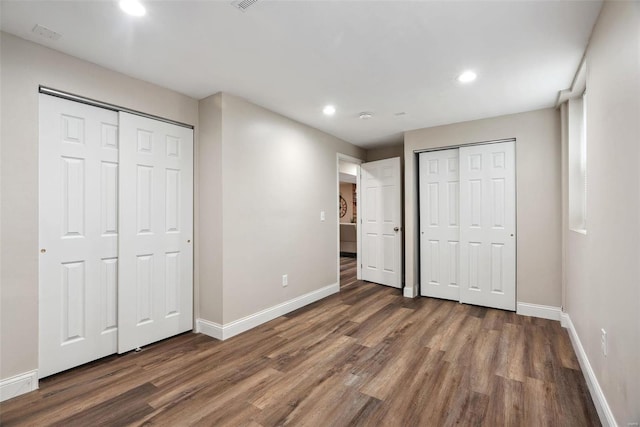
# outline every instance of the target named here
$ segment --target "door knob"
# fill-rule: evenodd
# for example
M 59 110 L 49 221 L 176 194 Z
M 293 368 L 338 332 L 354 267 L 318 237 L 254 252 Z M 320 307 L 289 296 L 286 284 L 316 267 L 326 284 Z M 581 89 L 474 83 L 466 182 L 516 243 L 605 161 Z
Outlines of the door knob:
M 399 231 L 399 227 L 394 227 L 394 229 L 392 229 L 396 232 Z
M 46 254 L 46 248 L 45 250 L 44 248 L 40 250 L 40 253 L 44 254 L 45 252 Z

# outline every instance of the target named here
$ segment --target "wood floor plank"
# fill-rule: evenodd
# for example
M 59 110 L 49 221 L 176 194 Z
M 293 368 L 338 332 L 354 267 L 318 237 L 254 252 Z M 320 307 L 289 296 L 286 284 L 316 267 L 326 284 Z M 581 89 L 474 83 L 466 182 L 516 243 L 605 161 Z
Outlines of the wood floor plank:
M 503 328 L 498 345 L 497 360 L 498 367 L 497 374 L 505 378 L 512 379 L 522 382 L 526 379 L 525 356 L 529 351 L 529 346 L 525 338 L 524 328 L 507 322 Z
M 493 377 L 492 385 L 492 389 L 489 395 L 491 397 L 488 403 L 483 425 L 488 427 L 501 426 L 519 426 L 524 425 L 524 386 L 522 382 L 505 378 L 497 375 Z
M 8 426 L 90 425 L 229 426 L 269 427 L 283 425 L 310 426 L 600 426 L 599 420 L 568 335 L 558 322 L 521 316 L 514 313 L 430 298 L 406 299 L 401 290 L 356 280 L 356 259 L 344 257 L 341 261 L 341 292 L 222 342 L 200 334 L 188 333 L 145 347 L 139 352 L 109 357 L 42 380 L 37 391 L 0 403 L 0 424 Z
M 499 340 L 500 332 L 494 330 L 480 329 L 477 333 L 471 353 L 471 361 L 468 367 L 468 371 L 470 376 L 470 388 L 475 392 L 482 393 L 486 395 L 490 394 L 497 366 L 496 354 Z
M 560 418 L 557 389 L 555 384 L 535 378 L 527 377 L 524 383 L 524 425 L 530 425 L 549 426 L 549 427 L 561 425 Z
M 152 407 L 146 403 L 145 398 L 156 390 L 156 387 L 149 383 L 145 383 L 126 392 L 92 407 L 76 413 L 53 424 L 55 426 L 92 425 L 101 425 L 126 424 L 142 417 L 153 411 Z M 127 416 L 122 416 L 123 412 Z
M 555 372 L 554 383 L 557 388 L 558 403 L 560 421 L 561 425 L 570 425 L 593 426 L 597 425 L 598 416 L 582 374 L 580 370 L 573 369 L 562 366 L 555 366 Z
M 446 364 L 443 360 L 443 353 L 423 346 L 416 355 L 416 359 L 421 362 L 406 371 L 398 383 L 402 386 L 397 388 L 382 401 L 369 415 L 372 425 L 409 426 L 419 425 L 421 412 L 433 394 L 437 392 L 437 385 L 442 371 Z

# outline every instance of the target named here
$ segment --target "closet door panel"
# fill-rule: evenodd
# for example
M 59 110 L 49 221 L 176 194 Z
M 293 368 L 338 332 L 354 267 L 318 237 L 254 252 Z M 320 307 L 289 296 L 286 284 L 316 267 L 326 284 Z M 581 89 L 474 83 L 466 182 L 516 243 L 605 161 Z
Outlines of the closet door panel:
M 460 276 L 461 283 L 460 294 L 460 302 L 510 310 L 516 310 L 516 262 L 515 143 L 511 142 L 471 146 L 460 148 Z
M 115 112 L 47 95 L 40 95 L 39 160 L 39 238 L 40 245 L 39 280 L 39 376 L 44 377 L 114 353 L 117 348 L 117 330 L 115 294 L 117 285 L 118 256 L 117 251 L 118 227 L 117 215 L 118 201 L 118 116 Z
M 121 196 L 119 214 L 121 233 L 119 248 L 120 260 L 118 301 L 120 329 L 118 351 L 124 352 L 192 329 L 193 317 L 193 253 L 192 249 L 193 217 L 193 131 L 186 128 L 126 113 L 120 113 L 120 142 Z
M 421 264 L 420 283 L 421 295 L 453 300 L 459 300 L 459 160 L 458 149 L 420 153 L 419 158 L 420 220 L 420 251 Z

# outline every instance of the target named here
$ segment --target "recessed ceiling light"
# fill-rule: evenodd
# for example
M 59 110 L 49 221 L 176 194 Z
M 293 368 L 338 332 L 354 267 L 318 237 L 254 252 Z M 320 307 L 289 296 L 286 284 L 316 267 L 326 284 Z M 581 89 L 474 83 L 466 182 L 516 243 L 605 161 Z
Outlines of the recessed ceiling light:
M 126 13 L 133 16 L 143 16 L 146 14 L 146 10 L 144 6 L 137 0 L 120 0 L 119 5 L 122 10 Z
M 476 73 L 470 70 L 467 70 L 460 74 L 457 78 L 458 81 L 462 83 L 468 83 L 474 81 L 477 77 Z
M 369 119 L 373 117 L 373 113 L 369 112 L 362 112 L 359 114 L 359 118 L 364 120 Z
M 326 115 L 331 116 L 335 114 L 336 110 L 336 108 L 332 105 L 326 105 L 323 109 L 323 113 Z

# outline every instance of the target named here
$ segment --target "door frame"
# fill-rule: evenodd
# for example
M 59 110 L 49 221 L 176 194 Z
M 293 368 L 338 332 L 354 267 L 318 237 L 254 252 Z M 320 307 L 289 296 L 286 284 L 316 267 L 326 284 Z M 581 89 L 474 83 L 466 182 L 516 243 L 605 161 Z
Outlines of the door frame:
M 356 192 L 357 196 L 356 205 L 357 203 L 356 216 L 361 221 L 360 185 L 360 165 L 365 161 L 349 155 L 342 154 L 338 152 L 336 156 L 336 192 L 334 200 L 338 201 L 340 194 L 340 170 L 339 166 L 341 161 L 352 163 L 357 165 L 356 172 Z M 336 217 L 337 253 L 337 284 L 340 285 L 340 224 L 339 209 L 337 208 L 333 210 Z M 357 226 L 361 223 L 357 222 L 356 244 L 357 246 L 356 254 L 357 272 L 356 280 L 361 280 L 361 232 L 360 234 L 361 227 Z
M 416 277 L 417 287 L 414 291 L 415 296 L 421 296 L 421 263 L 420 226 L 419 218 L 420 216 L 420 200 L 419 195 L 420 191 L 419 184 L 420 170 L 419 153 L 447 150 L 479 145 L 487 145 L 508 142 L 514 142 L 514 176 L 515 192 L 514 196 L 515 206 L 515 227 L 516 233 L 515 256 L 515 295 L 516 309 L 518 302 L 518 243 L 517 239 L 518 235 L 518 186 L 517 163 L 517 138 L 513 137 L 494 140 L 480 141 L 476 142 L 453 145 L 414 150 L 413 155 L 416 167 L 415 170 L 416 196 L 417 227 L 415 227 L 413 239 L 417 238 L 417 248 L 415 255 L 417 262 Z

